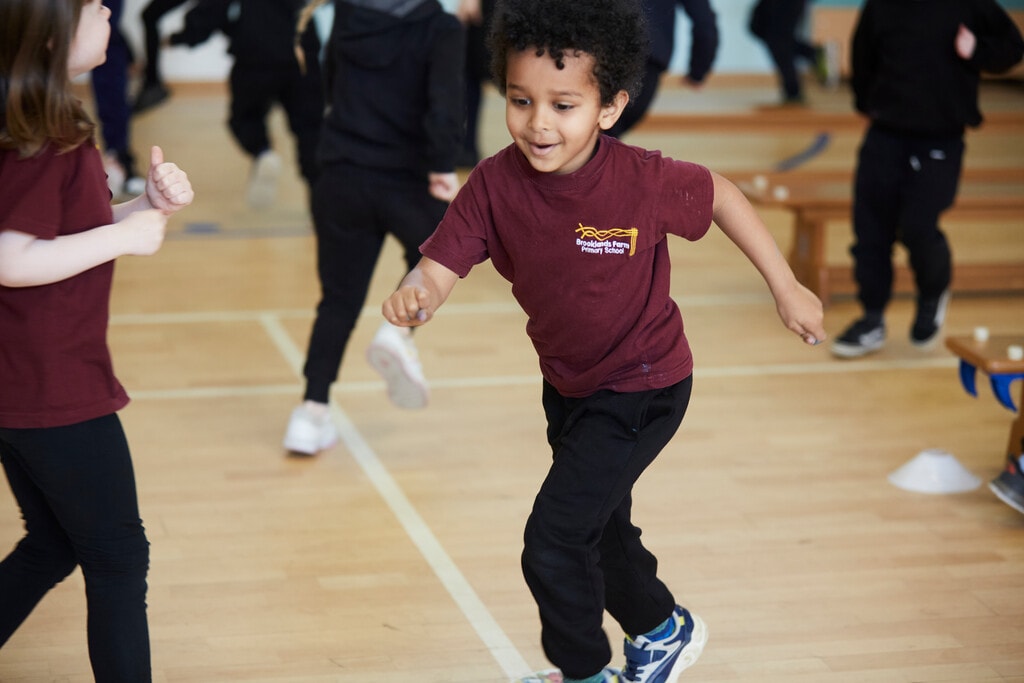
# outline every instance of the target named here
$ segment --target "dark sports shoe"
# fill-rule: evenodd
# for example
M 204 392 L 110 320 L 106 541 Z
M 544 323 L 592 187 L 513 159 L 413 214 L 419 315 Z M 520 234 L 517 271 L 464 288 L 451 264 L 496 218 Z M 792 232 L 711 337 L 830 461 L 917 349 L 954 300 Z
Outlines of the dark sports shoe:
M 885 323 L 880 319 L 863 317 L 853 323 L 837 338 L 832 342 L 831 349 L 833 355 L 844 358 L 856 358 L 879 350 L 885 346 Z
M 910 339 L 913 345 L 922 348 L 928 348 L 932 346 L 938 337 L 943 324 L 950 297 L 950 293 L 948 289 L 938 297 L 926 299 L 919 297 L 917 301 L 917 310 L 914 322 L 910 332 Z
M 170 97 L 170 92 L 163 83 L 157 82 L 145 83 L 138 93 L 133 104 L 133 112 L 137 114 L 141 113 L 162 103 Z
M 1006 468 L 998 477 L 990 482 L 989 487 L 999 499 L 1019 512 L 1024 513 L 1024 474 L 1021 470 L 1021 460 L 1011 456 L 1008 460 Z
M 675 683 L 683 671 L 695 663 L 702 652 L 708 637 L 708 631 L 703 621 L 684 608 L 676 606 L 671 619 L 675 628 L 672 634 L 661 640 L 653 641 L 644 636 L 633 638 L 626 638 L 624 646 L 626 665 L 622 672 L 622 680 L 633 683 Z

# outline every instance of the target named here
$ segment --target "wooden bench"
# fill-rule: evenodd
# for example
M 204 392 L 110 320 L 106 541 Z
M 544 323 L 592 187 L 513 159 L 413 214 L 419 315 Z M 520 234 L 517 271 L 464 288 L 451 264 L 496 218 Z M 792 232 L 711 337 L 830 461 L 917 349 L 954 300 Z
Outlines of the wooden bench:
M 852 178 L 850 173 L 802 173 L 766 174 L 738 180 L 737 184 L 756 206 L 788 210 L 794 217 L 794 236 L 788 259 L 798 279 L 828 304 L 832 295 L 856 293 L 851 264 L 829 264 L 825 255 L 828 223 L 850 219 L 852 210 Z M 1024 245 L 1024 171 L 1000 169 L 995 171 L 977 170 L 964 173 L 955 205 L 943 215 L 943 228 L 948 229 L 948 221 L 993 221 L 1020 228 L 1020 243 Z M 954 254 L 953 290 L 957 292 L 991 292 L 1024 291 L 1024 259 L 979 263 L 960 263 Z M 914 291 L 912 275 L 905 266 L 898 265 L 893 290 L 903 294 Z

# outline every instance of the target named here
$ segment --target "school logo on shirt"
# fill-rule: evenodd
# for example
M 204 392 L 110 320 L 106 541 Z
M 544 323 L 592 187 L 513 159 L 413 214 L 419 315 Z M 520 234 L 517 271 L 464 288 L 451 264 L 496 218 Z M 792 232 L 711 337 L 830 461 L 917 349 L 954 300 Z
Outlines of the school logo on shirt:
M 593 227 L 583 226 L 580 222 L 579 227 L 575 231 L 578 235 L 575 242 L 580 248 L 582 253 L 593 254 L 604 254 L 619 255 L 623 254 L 634 255 L 636 246 L 636 240 L 638 232 L 638 228 L 614 228 L 606 230 L 600 230 Z

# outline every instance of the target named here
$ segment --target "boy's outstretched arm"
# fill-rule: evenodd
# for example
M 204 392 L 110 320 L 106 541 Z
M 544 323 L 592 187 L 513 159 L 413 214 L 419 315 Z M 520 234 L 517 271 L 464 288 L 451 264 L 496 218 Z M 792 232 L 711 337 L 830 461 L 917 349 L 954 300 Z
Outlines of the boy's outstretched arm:
M 407 274 L 396 291 L 385 300 L 382 306 L 382 314 L 392 324 L 405 327 L 419 326 L 430 320 L 435 312 L 446 300 L 459 278 L 456 273 L 437 262 L 425 257 Z
M 800 336 L 808 344 L 817 344 L 823 342 L 827 336 L 823 326 L 823 306 L 816 295 L 798 282 L 791 269 L 762 220 L 743 194 L 733 183 L 712 171 L 714 186 L 713 218 L 716 224 L 740 249 L 755 266 L 766 282 L 775 300 L 779 315 L 786 327 Z

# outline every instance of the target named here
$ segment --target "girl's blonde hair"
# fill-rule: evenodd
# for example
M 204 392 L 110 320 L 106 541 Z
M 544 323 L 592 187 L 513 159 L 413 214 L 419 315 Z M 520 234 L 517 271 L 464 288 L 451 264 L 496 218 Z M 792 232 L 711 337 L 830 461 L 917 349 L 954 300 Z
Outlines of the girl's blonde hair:
M 315 11 L 330 0 L 310 0 L 299 13 L 294 41 L 294 51 L 302 73 L 305 73 L 306 65 L 305 53 L 301 45 L 302 36 L 305 32 L 313 18 Z
M 0 0 L 0 149 L 17 150 L 22 157 L 35 155 L 49 144 L 54 144 L 59 151 L 69 151 L 92 139 L 95 125 L 71 90 L 71 80 L 68 69 L 70 49 L 85 0 Z

